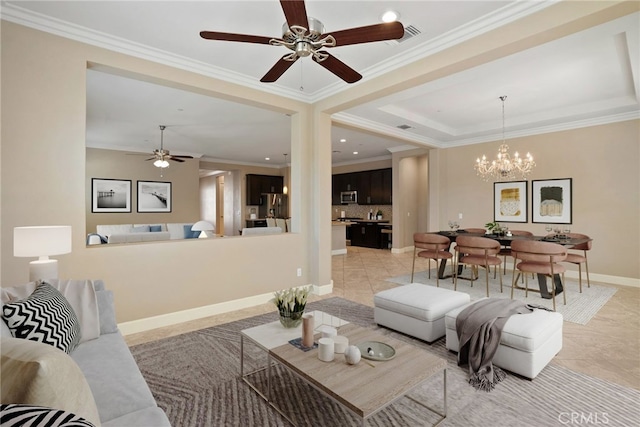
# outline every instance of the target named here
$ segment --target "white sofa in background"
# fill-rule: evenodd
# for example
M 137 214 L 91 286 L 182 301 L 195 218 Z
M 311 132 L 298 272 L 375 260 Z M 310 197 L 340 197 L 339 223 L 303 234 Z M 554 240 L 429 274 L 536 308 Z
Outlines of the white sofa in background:
M 242 228 L 242 236 L 255 235 L 264 235 L 277 234 L 281 234 L 283 231 L 281 227 L 255 227 L 251 228 Z
M 160 223 L 158 224 L 130 224 L 96 225 L 97 235 L 88 235 L 88 244 L 97 244 L 101 242 L 112 243 L 130 243 L 169 240 L 186 239 L 185 227 L 188 227 L 189 232 L 193 223 Z M 199 232 L 193 234 L 190 238 L 198 237 Z M 159 228 L 160 231 L 151 231 Z

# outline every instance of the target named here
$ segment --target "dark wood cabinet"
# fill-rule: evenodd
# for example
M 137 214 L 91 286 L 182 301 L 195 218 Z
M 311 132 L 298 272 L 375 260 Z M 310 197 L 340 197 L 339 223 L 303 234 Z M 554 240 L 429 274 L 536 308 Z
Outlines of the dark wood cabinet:
M 282 193 L 283 189 L 283 177 L 281 176 L 262 175 L 254 174 L 246 174 L 246 205 L 261 205 L 263 201 L 262 196 L 263 193 Z
M 350 238 L 352 246 L 356 246 L 374 248 L 379 248 L 381 243 L 380 226 L 376 223 L 361 222 L 356 224 L 352 224 L 350 227 Z
M 335 205 L 341 204 L 340 193 L 344 191 L 358 191 L 358 205 L 385 205 L 392 204 L 392 168 L 341 174 L 332 175 L 332 203 Z

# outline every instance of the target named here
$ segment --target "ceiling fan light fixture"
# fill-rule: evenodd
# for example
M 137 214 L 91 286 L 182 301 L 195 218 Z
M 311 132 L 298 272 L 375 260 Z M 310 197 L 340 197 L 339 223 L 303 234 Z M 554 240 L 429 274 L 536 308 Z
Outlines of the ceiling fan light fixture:
M 162 159 L 158 159 L 153 162 L 154 166 L 160 168 L 165 168 L 169 167 L 169 162 L 166 160 Z
M 393 22 L 399 20 L 400 16 L 401 15 L 397 12 L 392 10 L 390 10 L 383 13 L 380 18 L 381 21 L 386 23 Z

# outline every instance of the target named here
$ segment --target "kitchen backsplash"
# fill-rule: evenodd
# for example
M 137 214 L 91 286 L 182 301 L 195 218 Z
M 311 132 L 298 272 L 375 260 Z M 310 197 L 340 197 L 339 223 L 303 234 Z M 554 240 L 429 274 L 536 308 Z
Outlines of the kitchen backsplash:
M 372 211 L 375 216 L 378 210 L 382 211 L 382 219 L 392 221 L 392 205 L 386 205 L 377 206 L 369 205 L 359 205 L 353 204 L 351 205 L 332 205 L 332 219 L 336 219 L 342 217 L 341 212 L 344 212 L 345 217 L 368 219 L 369 212 Z

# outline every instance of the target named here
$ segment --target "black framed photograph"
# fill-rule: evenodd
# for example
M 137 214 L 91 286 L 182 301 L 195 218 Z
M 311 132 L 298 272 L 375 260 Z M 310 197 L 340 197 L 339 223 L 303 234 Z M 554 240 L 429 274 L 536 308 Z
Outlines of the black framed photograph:
M 92 206 L 91 211 L 95 213 L 124 213 L 131 212 L 131 189 L 132 181 L 128 180 L 97 178 L 92 178 L 92 198 L 91 196 Z
M 144 181 L 137 181 L 137 212 L 171 212 L 171 182 Z
M 528 199 L 527 194 L 527 181 L 515 181 L 511 182 L 494 182 L 494 222 L 505 222 L 526 223 L 528 219 L 527 214 L 527 203 Z
M 562 179 L 536 180 L 532 180 L 532 222 L 536 223 L 559 224 L 572 224 L 572 178 L 564 178 Z

